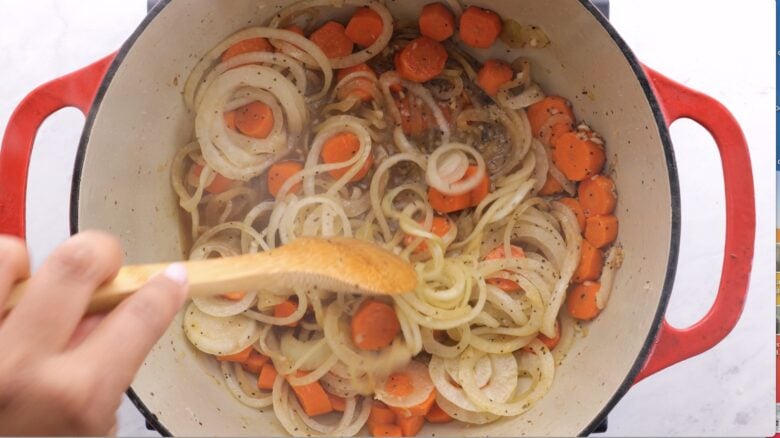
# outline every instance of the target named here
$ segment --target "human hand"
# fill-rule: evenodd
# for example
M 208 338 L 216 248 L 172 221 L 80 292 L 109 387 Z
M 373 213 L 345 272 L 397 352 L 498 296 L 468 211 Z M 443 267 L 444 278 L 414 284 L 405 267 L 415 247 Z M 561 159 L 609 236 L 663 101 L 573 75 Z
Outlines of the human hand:
M 147 354 L 168 326 L 187 297 L 186 272 L 181 264 L 172 265 L 108 314 L 83 316 L 90 298 L 96 288 L 116 275 L 122 263 L 121 249 L 116 239 L 101 232 L 85 232 L 71 238 L 55 250 L 32 277 L 26 292 L 16 307 L 3 319 L 2 309 L 13 284 L 29 276 L 28 254 L 23 241 L 0 235 L 0 435 L 107 435 L 115 432 L 117 411 L 124 392 L 129 386 Z

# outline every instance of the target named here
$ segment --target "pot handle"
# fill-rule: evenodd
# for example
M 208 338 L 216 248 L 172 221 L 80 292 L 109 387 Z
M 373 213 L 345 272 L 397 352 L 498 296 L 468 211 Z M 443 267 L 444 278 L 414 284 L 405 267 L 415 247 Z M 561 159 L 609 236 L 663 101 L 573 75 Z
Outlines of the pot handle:
M 754 189 L 750 158 L 746 141 L 741 129 L 734 117 L 722 104 L 712 98 L 681 85 L 645 66 L 645 71 L 655 92 L 668 125 L 681 118 L 689 118 L 701 125 L 711 133 L 718 147 L 723 167 L 726 207 L 726 227 L 724 257 L 719 289 L 712 308 L 700 321 L 685 329 L 674 328 L 664 319 L 647 361 L 636 378 L 635 383 L 669 366 L 701 353 L 713 347 L 729 334 L 736 324 L 742 312 L 747 293 L 754 251 L 755 229 L 755 212 Z
M 17 107 L 10 118 L 0 147 L 0 234 L 9 234 L 25 238 L 25 225 L 26 195 L 29 165 L 34 140 L 41 125 L 51 114 L 66 107 L 74 107 L 87 114 L 105 74 L 114 57 L 112 54 L 88 66 L 39 86 L 25 97 Z

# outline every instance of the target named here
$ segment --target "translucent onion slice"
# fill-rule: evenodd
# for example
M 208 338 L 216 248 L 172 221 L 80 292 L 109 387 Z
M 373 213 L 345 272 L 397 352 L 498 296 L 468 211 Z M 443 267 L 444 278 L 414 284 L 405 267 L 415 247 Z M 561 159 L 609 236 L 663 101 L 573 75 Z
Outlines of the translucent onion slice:
M 253 303 L 256 297 L 256 293 L 245 293 L 243 298 L 236 301 L 218 297 L 195 297 L 191 300 L 203 313 L 217 317 L 226 317 L 240 314 L 249 308 Z
M 214 355 L 227 355 L 241 351 L 256 341 L 260 335 L 256 322 L 241 315 L 230 316 L 225 318 L 211 316 L 204 313 L 192 302 L 186 309 L 183 322 L 185 334 L 191 343 L 198 349 L 206 353 Z
M 434 188 L 441 193 L 447 195 L 458 195 L 468 192 L 476 187 L 483 179 L 486 173 L 486 166 L 482 155 L 475 149 L 468 145 L 460 143 L 450 143 L 438 147 L 429 157 L 426 170 L 426 181 L 428 185 Z M 442 168 L 446 169 L 447 160 L 454 155 L 456 158 L 458 153 L 470 155 L 476 163 L 477 171 L 467 179 L 456 182 L 448 182 L 445 178 L 445 174 L 441 174 Z M 455 172 L 449 171 L 446 176 L 450 176 Z M 461 166 L 457 162 L 455 166 Z
M 424 402 L 430 395 L 434 389 L 434 385 L 429 374 L 428 367 L 417 361 L 412 360 L 407 366 L 395 372 L 408 376 L 411 380 L 411 386 L 414 390 L 409 394 L 400 396 L 392 393 L 387 389 L 388 381 L 394 378 L 394 373 L 387 378 L 379 382 L 375 389 L 375 398 L 385 403 L 390 406 L 404 408 L 415 406 Z

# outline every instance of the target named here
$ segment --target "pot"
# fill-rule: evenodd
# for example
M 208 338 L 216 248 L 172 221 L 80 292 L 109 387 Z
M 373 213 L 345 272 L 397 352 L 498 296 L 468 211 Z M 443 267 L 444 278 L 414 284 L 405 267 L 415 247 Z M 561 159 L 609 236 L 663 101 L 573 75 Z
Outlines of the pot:
M 617 275 L 610 302 L 559 368 L 550 393 L 526 414 L 468 430 L 473 435 L 577 435 L 590 433 L 632 385 L 656 372 L 709 349 L 725 337 L 735 325 L 743 308 L 753 254 L 755 215 L 751 167 L 744 135 L 727 109 L 713 99 L 689 89 L 640 64 L 607 20 L 587 0 L 558 0 L 553 11 L 547 0 L 499 1 L 478 0 L 474 2 L 520 22 L 540 25 L 554 43 L 545 49 L 525 52 L 538 70 L 536 76 L 545 90 L 573 98 L 577 113 L 605 138 L 620 197 L 617 212 L 621 226 L 619 239 L 625 250 L 625 261 Z M 31 148 L 38 127 L 48 115 L 66 106 L 75 106 L 88 115 L 76 159 L 71 198 L 71 232 L 97 227 L 118 235 L 124 246 L 128 263 L 169 261 L 184 258 L 176 196 L 169 184 L 169 169 L 176 149 L 192 138 L 193 120 L 180 95 L 189 72 L 202 54 L 239 28 L 268 21 L 276 6 L 249 0 L 225 2 L 193 2 L 164 0 L 152 11 L 118 53 L 36 89 L 19 106 L 9 122 L 0 156 L 0 232 L 24 236 L 26 180 Z M 727 218 L 725 252 L 720 287 L 712 309 L 697 323 L 684 330 L 672 327 L 663 319 L 677 267 L 681 212 L 677 171 L 667 125 L 683 116 L 697 121 L 712 133 L 723 161 Z M 284 435 L 269 408 L 261 414 L 235 401 L 223 385 L 218 367 L 195 352 L 182 333 L 179 318 L 147 357 L 128 394 L 153 426 L 163 434 L 190 435 Z M 412 0 L 398 0 L 387 3 L 397 18 L 412 18 L 420 3 Z M 464 430 L 453 424 L 426 426 L 422 434 L 461 435 Z M 508 57 L 496 48 L 495 56 Z

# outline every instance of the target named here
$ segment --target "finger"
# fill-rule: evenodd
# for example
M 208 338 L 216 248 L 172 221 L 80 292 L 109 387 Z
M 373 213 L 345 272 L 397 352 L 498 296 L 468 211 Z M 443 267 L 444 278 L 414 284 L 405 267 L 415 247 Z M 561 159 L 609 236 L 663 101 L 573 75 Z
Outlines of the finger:
M 75 348 L 83 342 L 102 321 L 107 316 L 104 314 L 98 314 L 94 315 L 89 315 L 83 318 L 77 326 L 65 349 L 70 350 Z
M 0 318 L 2 318 L 4 306 L 10 292 L 12 286 L 17 282 L 29 276 L 29 262 L 27 249 L 23 241 L 15 237 L 0 235 Z
M 59 351 L 65 347 L 84 313 L 90 298 L 97 287 L 116 275 L 122 261 L 120 246 L 115 238 L 105 233 L 93 231 L 76 235 L 58 247 L 44 262 L 40 268 L 30 279 L 25 293 L 16 307 L 8 316 L 3 329 L 17 337 L 25 340 L 25 344 L 38 351 Z
M 106 378 L 110 381 L 104 383 L 107 391 L 123 391 L 129 386 L 148 353 L 167 328 L 187 297 L 187 282 L 186 271 L 183 265 L 178 263 L 169 266 L 164 272 L 153 277 L 145 286 L 128 298 L 106 317 L 102 323 L 73 352 L 77 357 L 77 362 L 89 363 L 98 368 L 113 370 Z

